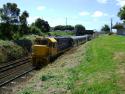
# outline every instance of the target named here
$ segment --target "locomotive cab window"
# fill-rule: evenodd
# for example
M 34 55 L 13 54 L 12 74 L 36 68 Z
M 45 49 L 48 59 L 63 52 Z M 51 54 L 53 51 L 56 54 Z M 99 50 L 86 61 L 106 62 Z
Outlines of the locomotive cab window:
M 43 40 L 35 40 L 35 43 L 41 45 L 48 45 L 48 41 L 45 39 Z
M 46 40 L 41 40 L 41 45 L 48 45 L 48 41 Z

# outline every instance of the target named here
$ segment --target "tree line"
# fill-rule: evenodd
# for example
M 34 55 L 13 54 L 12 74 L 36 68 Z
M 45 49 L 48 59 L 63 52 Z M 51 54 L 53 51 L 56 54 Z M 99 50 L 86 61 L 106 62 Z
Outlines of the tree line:
M 56 26 L 53 28 L 54 30 L 67 31 L 74 31 L 76 36 L 88 34 L 93 34 L 94 33 L 93 30 L 89 30 L 89 33 L 86 29 L 85 26 L 81 25 L 82 24 L 78 24 L 74 26 L 68 25 L 60 25 Z
M 26 10 L 21 13 L 20 10 L 21 12 L 21 10 L 16 3 L 7 3 L 3 5 L 1 9 L 0 7 L 0 38 L 3 39 L 12 40 L 16 40 L 24 35 L 28 34 L 32 34 L 43 35 L 44 33 L 48 33 L 52 29 L 56 31 L 57 30 L 65 31 L 66 30 L 72 31 L 76 31 L 76 35 L 84 35 L 85 33 L 85 27 L 83 25 L 79 24 L 75 25 L 76 26 L 66 25 L 59 25 L 54 27 L 50 27 L 49 23 L 46 21 L 40 18 L 38 18 L 30 25 L 28 25 L 27 19 L 30 15 L 29 14 Z

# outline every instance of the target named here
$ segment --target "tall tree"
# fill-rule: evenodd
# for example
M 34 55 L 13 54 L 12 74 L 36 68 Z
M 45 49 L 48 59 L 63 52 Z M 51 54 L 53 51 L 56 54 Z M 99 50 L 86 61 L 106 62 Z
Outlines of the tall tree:
M 39 28 L 42 32 L 49 32 L 50 31 L 50 27 L 47 21 L 46 21 L 42 19 L 38 18 L 35 22 L 35 26 Z
M 76 33 L 77 36 L 82 35 L 84 35 L 85 29 L 86 28 L 82 25 L 80 24 L 76 24 L 78 25 L 75 25 L 75 29 Z
M 118 17 L 120 17 L 121 21 L 122 19 L 125 24 L 125 7 L 124 5 L 121 9 L 120 7 L 120 11 L 118 13 Z
M 5 3 L 1 9 L 0 7 L 0 31 L 1 35 L 3 38 L 4 39 L 12 39 L 14 35 L 18 34 L 16 33 L 20 34 L 18 33 L 24 34 L 28 32 L 27 19 L 28 16 L 29 18 L 29 15 L 25 10 L 21 15 L 20 17 L 20 10 L 17 5 L 16 3 L 6 3 L 6 5 Z
M 12 39 L 13 34 L 16 32 L 17 32 L 17 30 L 18 26 L 15 24 L 19 24 L 19 18 L 20 10 L 17 5 L 16 3 L 6 3 L 6 5 L 5 3 L 1 9 L 0 7 L 0 32 L 3 39 Z
M 0 9 L 0 12 L 1 16 L 0 14 L 1 18 L 1 21 L 5 23 L 18 23 L 19 22 L 19 18 L 20 10 L 17 5 L 16 3 L 7 3 L 2 6 L 4 7 Z
M 27 34 L 28 32 L 27 19 L 29 16 L 28 12 L 26 11 L 25 11 L 21 14 L 20 19 L 20 25 L 21 23 L 20 30 L 21 34 Z
M 28 12 L 26 11 L 24 11 L 20 17 L 20 23 L 23 24 L 27 25 L 27 19 L 29 16 Z
M 101 29 L 101 31 L 106 33 L 110 33 L 110 27 L 109 26 L 105 24 Z

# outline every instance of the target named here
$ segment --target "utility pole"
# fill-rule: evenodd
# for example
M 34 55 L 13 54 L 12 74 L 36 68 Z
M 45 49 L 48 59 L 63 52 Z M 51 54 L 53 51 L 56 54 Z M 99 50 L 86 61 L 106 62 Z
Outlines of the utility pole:
M 67 25 L 67 16 L 66 18 L 66 27 Z
M 113 23 L 113 19 L 111 17 L 111 27 L 110 32 L 112 32 Z

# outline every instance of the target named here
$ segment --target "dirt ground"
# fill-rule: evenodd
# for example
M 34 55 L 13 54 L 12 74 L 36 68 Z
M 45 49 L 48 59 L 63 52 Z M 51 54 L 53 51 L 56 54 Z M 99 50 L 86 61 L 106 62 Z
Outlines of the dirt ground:
M 70 74 L 68 72 L 69 69 L 74 67 L 78 65 L 79 65 L 81 60 L 84 55 L 84 48 L 85 48 L 84 44 L 82 45 L 81 45 L 77 47 L 75 47 L 66 52 L 57 58 L 53 63 L 49 64 L 40 70 L 38 71 L 34 71 L 32 77 L 29 77 L 28 80 L 23 81 L 16 85 L 12 87 L 12 88 L 11 92 L 5 94 L 36 94 L 37 91 L 37 94 L 69 94 L 71 93 L 67 86 L 68 81 L 68 77 L 70 77 Z M 48 79 L 45 79 L 46 81 L 43 80 L 43 77 L 48 77 Z

